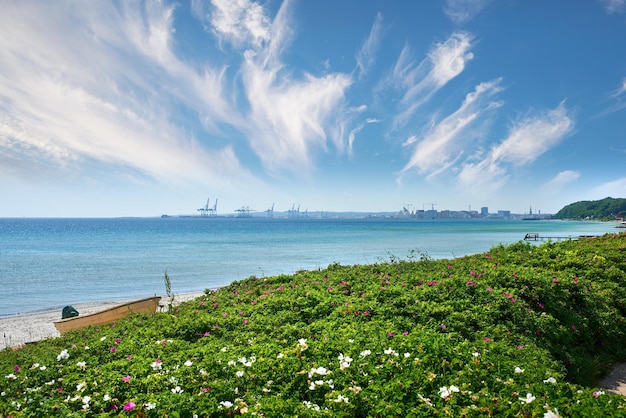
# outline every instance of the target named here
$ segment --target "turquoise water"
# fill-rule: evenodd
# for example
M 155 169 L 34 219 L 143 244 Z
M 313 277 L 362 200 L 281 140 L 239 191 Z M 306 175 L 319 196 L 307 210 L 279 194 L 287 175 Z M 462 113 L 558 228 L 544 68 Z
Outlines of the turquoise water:
M 252 275 L 259 277 L 293 273 L 298 270 L 323 268 L 332 263 L 351 264 L 373 263 L 387 260 L 391 257 L 407 258 L 412 251 L 435 258 L 450 258 L 486 251 L 494 245 L 518 242 L 529 232 L 536 232 L 543 236 L 559 236 L 598 235 L 608 232 L 617 232 L 613 224 L 589 222 L 477 220 L 449 221 L 445 220 L 423 221 L 391 219 L 286 219 L 237 218 L 148 218 L 144 219 L 0 219 L 0 316 L 52 308 L 87 302 L 130 299 L 165 293 L 163 276 L 166 270 L 171 278 L 173 293 L 184 293 L 219 287 Z

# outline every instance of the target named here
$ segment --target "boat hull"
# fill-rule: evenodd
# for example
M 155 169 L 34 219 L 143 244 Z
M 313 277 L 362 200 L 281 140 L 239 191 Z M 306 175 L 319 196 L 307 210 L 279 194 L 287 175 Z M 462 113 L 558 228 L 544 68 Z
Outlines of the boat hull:
M 62 334 L 69 331 L 81 329 L 91 325 L 101 325 L 113 322 L 134 313 L 155 313 L 161 297 L 157 296 L 133 301 L 118 305 L 101 311 L 60 320 L 54 322 L 56 329 Z

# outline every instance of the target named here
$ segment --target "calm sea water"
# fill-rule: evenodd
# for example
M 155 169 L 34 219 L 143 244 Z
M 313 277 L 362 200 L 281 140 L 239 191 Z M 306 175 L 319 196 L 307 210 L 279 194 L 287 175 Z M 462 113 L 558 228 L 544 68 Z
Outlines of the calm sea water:
M 589 222 L 473 220 L 457 221 L 424 221 L 389 219 L 271 219 L 249 218 L 148 218 L 144 219 L 0 219 L 0 316 L 59 307 L 87 302 L 131 299 L 165 293 L 164 272 L 169 272 L 174 293 L 186 293 L 219 287 L 252 275 L 259 277 L 293 273 L 298 270 L 323 268 L 332 263 L 351 264 L 372 263 L 389 260 L 390 256 L 406 259 L 411 252 L 424 253 L 433 258 L 451 258 L 485 251 L 500 243 L 506 244 L 520 241 L 527 232 L 536 232 L 543 236 L 557 236 L 600 235 L 607 232 L 617 232 L 613 224 Z

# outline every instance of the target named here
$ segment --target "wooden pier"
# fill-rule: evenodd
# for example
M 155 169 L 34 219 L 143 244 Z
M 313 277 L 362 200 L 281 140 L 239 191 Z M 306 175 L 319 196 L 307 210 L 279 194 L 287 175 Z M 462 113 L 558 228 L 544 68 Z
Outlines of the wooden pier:
M 525 242 L 526 241 L 533 241 L 554 240 L 559 240 L 572 239 L 572 237 L 570 236 L 563 237 L 563 236 L 559 237 L 551 236 L 541 236 L 540 237 L 538 233 L 527 233 L 524 237 Z
M 577 237 L 567 236 L 559 236 L 561 237 L 553 236 L 541 236 L 537 233 L 528 233 L 522 238 L 526 241 L 532 241 L 555 240 L 569 240 L 576 239 L 593 238 L 597 235 L 581 235 Z

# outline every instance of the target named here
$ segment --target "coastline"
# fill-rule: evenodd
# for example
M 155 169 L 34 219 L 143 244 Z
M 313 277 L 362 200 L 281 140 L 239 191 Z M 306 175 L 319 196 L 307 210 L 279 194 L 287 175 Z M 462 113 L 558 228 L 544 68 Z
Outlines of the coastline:
M 122 220 L 110 219 L 24 220 L 14 221 L 0 220 L 0 229 L 12 232 L 0 235 L 3 261 L 0 265 L 0 275 L 5 278 L 0 296 L 0 318 L 19 314 L 38 313 L 47 308 L 57 309 L 82 302 L 115 301 L 164 293 L 162 272 L 167 271 L 177 294 L 222 287 L 251 276 L 268 277 L 321 268 L 336 263 L 348 265 L 374 263 L 392 255 L 396 258 L 404 258 L 423 253 L 433 259 L 452 258 L 485 252 L 495 245 L 516 243 L 530 232 L 545 236 L 568 236 L 593 235 L 619 231 L 613 222 L 470 220 L 440 220 L 431 221 L 359 219 L 355 220 L 313 219 L 279 220 L 251 219 L 226 222 L 174 219 L 164 222 L 160 219 Z
M 47 309 L 43 311 L 38 311 L 8 316 L 0 317 L 0 349 L 19 347 L 26 344 L 50 338 L 55 338 L 60 336 L 53 323 L 55 321 L 61 319 L 61 313 L 62 307 L 58 309 Z M 86 314 L 100 311 L 129 301 L 128 299 L 123 301 L 106 301 L 89 303 L 85 303 L 73 305 L 80 314 Z M 202 296 L 205 292 L 193 292 L 195 293 L 175 294 L 173 306 Z M 167 296 L 162 296 L 162 303 L 167 301 Z
M 502 398 L 484 399 L 483 405 L 492 405 L 494 399 L 499 402 L 504 408 L 490 411 L 496 414 L 507 410 L 506 401 L 515 400 L 519 393 L 527 393 L 526 398 L 517 398 L 523 402 L 519 408 L 524 408 L 525 399 L 535 399 L 530 393 L 539 390 L 538 401 L 534 404 L 532 413 L 540 415 L 551 405 L 562 410 L 577 402 L 583 403 L 579 410 L 593 412 L 594 408 L 602 407 L 602 399 L 594 399 L 610 392 L 624 394 L 622 385 L 626 371 L 621 364 L 614 363 L 625 359 L 616 355 L 603 358 L 606 367 L 592 361 L 599 354 L 590 343 L 584 356 L 577 351 L 576 344 L 563 344 L 564 356 L 559 351 L 544 352 L 535 349 L 540 346 L 544 337 L 526 338 L 539 330 L 545 333 L 546 347 L 561 347 L 562 341 L 592 341 L 601 343 L 607 341 L 607 353 L 616 353 L 615 348 L 619 349 L 620 317 L 621 307 L 618 300 L 606 299 L 606 308 L 599 306 L 597 296 L 605 293 L 605 287 L 610 290 L 623 276 L 617 270 L 615 275 L 597 275 L 597 269 L 608 268 L 621 263 L 624 236 L 605 237 L 568 242 L 552 246 L 544 246 L 545 254 L 537 258 L 534 247 L 527 245 L 508 248 L 497 247 L 485 257 L 464 257 L 453 262 L 446 260 L 407 264 L 399 266 L 392 260 L 384 265 L 332 267 L 324 270 L 296 274 L 276 280 L 253 278 L 236 283 L 220 292 L 184 303 L 170 310 L 173 315 L 162 313 L 139 322 L 131 321 L 130 327 L 122 326 L 127 321 L 120 321 L 115 329 L 105 325 L 96 329 L 99 333 L 89 335 L 89 346 L 98 347 L 96 351 L 73 353 L 67 369 L 65 386 L 73 385 L 76 373 L 75 364 L 80 368 L 86 360 L 93 369 L 89 375 L 103 376 L 97 381 L 97 388 L 83 396 L 93 396 L 115 390 L 120 387 L 119 378 L 143 378 L 156 374 L 146 364 L 156 359 L 164 359 L 165 364 L 172 365 L 170 370 L 180 370 L 176 365 L 184 361 L 186 368 L 195 364 L 196 370 L 203 366 L 215 373 L 221 373 L 222 360 L 234 359 L 239 352 L 256 354 L 261 352 L 269 375 L 252 379 L 248 377 L 259 369 L 244 369 L 247 365 L 238 366 L 240 370 L 230 369 L 238 377 L 245 377 L 250 384 L 250 396 L 263 396 L 256 384 L 272 378 L 272 370 L 285 367 L 284 353 L 291 354 L 294 347 L 305 347 L 307 337 L 314 348 L 308 354 L 320 356 L 308 358 L 308 363 L 315 365 L 337 364 L 333 354 L 318 347 L 337 347 L 336 351 L 340 350 L 339 367 L 350 367 L 342 364 L 343 352 L 354 355 L 364 348 L 374 348 L 383 361 L 389 361 L 383 354 L 392 354 L 392 347 L 414 351 L 403 356 L 398 352 L 399 360 L 408 366 L 416 365 L 414 348 L 423 342 L 433 362 L 426 367 L 419 368 L 404 367 L 408 374 L 398 376 L 397 370 L 389 370 L 385 378 L 402 383 L 412 380 L 416 376 L 427 376 L 428 371 L 439 371 L 443 377 L 441 383 L 430 386 L 424 379 L 419 385 L 432 388 L 426 395 L 437 396 L 434 391 L 442 384 L 459 381 L 447 375 L 447 370 L 439 369 L 438 354 L 442 353 L 447 358 L 458 358 L 467 365 L 467 371 L 482 363 L 485 367 L 478 373 L 468 372 L 465 381 L 469 387 L 464 388 L 482 392 L 489 389 L 491 393 L 502 394 Z M 27 378 L 32 382 L 45 382 L 31 364 L 57 364 L 52 358 L 59 350 L 78 348 L 82 343 L 67 335 L 60 338 L 48 339 L 38 343 L 21 346 L 18 350 L 6 350 L 4 369 L 16 371 L 6 377 L 17 382 L 7 380 L 16 395 L 15 400 L 19 403 Z M 507 304 L 500 311 L 515 315 L 518 311 L 529 321 L 505 321 L 512 332 L 505 335 L 501 317 L 491 315 L 480 306 L 491 306 L 494 300 L 502 300 Z M 502 378 L 498 383 L 509 380 L 512 385 L 509 390 L 497 384 L 492 391 L 490 384 L 482 380 L 484 375 L 494 372 L 489 370 L 489 360 L 498 365 L 498 372 Z M 603 324 L 602 332 L 608 336 L 600 340 L 594 336 L 595 330 L 585 325 L 608 313 L 614 318 L 611 324 Z M 430 278 L 432 273 L 440 272 L 451 277 L 443 286 L 433 289 L 429 283 L 423 286 L 422 277 Z M 189 396 L 180 402 L 180 410 L 196 399 L 197 383 L 194 379 L 190 385 L 181 387 Z M 53 413 L 65 395 L 58 395 L 52 388 L 41 394 L 44 403 L 54 393 L 54 403 L 50 402 Z M 363 299 L 367 293 L 369 299 L 361 301 L 357 309 L 372 309 L 355 315 L 345 307 L 356 301 L 353 297 L 360 294 Z M 585 301 L 582 307 L 590 313 L 584 316 L 576 312 L 576 306 L 569 305 L 570 295 Z M 549 304 L 545 315 L 538 309 L 529 312 L 527 307 L 534 302 L 544 311 L 543 301 L 558 301 L 553 304 Z M 585 368 L 558 367 L 559 362 L 573 359 L 573 364 L 589 365 Z M 320 329 L 338 330 L 336 334 L 324 340 L 318 337 Z M 394 300 L 408 300 L 408 304 L 398 304 L 393 308 L 382 308 L 390 298 Z M 626 407 L 626 400 L 621 396 L 608 399 L 606 406 L 610 410 L 612 401 Z M 545 367 L 545 371 L 519 376 L 513 373 L 523 373 L 524 368 L 531 371 L 534 367 Z M 537 269 L 525 271 L 518 276 L 517 271 L 525 261 Z M 447 308 L 456 315 L 438 320 L 441 309 Z M 292 361 L 294 365 L 288 374 L 292 376 L 301 373 L 302 366 Z M 180 368 L 181 381 L 186 384 L 190 369 Z M 306 321 L 313 326 L 285 328 L 284 324 L 302 324 L 298 321 Z M 130 362 L 122 364 L 128 357 L 142 361 L 139 368 L 132 366 Z M 557 323 L 560 329 L 562 324 L 569 333 L 565 338 L 562 332 L 551 332 Z M 300 315 L 301 307 L 312 306 L 316 308 L 307 312 L 306 318 Z M 547 383 L 555 383 L 554 390 L 540 386 L 540 378 Z M 302 398 L 295 394 L 290 404 L 285 404 L 288 410 Z M 484 272 L 484 279 L 466 280 L 468 271 L 471 277 Z M 378 284 L 377 278 L 391 282 L 388 289 L 398 293 L 385 292 L 387 283 Z M 172 388 L 168 385 L 163 387 L 163 397 L 167 399 Z M 613 370 L 608 380 L 599 381 L 598 377 Z M 151 402 L 159 395 L 150 393 L 150 397 L 139 402 Z M 273 296 L 271 300 L 257 300 L 260 294 Z M 297 298 L 300 309 L 293 309 L 291 301 Z M 416 307 L 411 303 L 413 299 L 427 302 Z M 503 353 L 503 356 L 488 358 L 486 353 Z M 222 355 L 222 347 L 231 348 L 231 354 Z M 425 323 L 430 327 L 426 331 L 415 325 Z M 571 274 L 572 264 L 579 272 L 574 278 Z M 486 356 L 482 360 L 466 361 L 471 360 L 470 353 L 474 357 Z M 167 350 L 158 349 L 158 342 L 167 345 Z M 207 401 L 204 397 L 202 402 L 198 402 L 198 408 L 203 408 Z M 511 278 L 506 286 L 500 281 L 504 277 Z M 221 397 L 209 400 L 214 405 L 220 402 Z M 462 346 L 456 341 L 458 335 L 463 335 Z M 536 282 L 538 286 L 524 287 L 530 281 Z M 513 299 L 513 294 L 525 296 L 518 301 Z M 242 380 L 233 379 L 233 383 L 242 387 Z M 109 341 L 99 344 L 94 343 L 103 337 Z M 597 292 L 585 292 L 597 284 Z M 405 299 L 401 293 L 403 288 L 409 293 Z M 77 410 L 80 404 L 80 395 L 75 400 Z M 378 401 L 376 396 L 371 403 L 375 408 Z M 115 344 L 115 350 L 110 340 L 118 337 Z M 547 326 L 543 317 L 550 315 Z M 372 276 L 375 280 L 358 280 Z M 116 396 L 120 399 L 118 406 L 127 400 Z M 471 321 L 482 321 L 473 327 Z M 470 306 L 470 310 L 464 310 L 462 305 Z M 420 407 L 419 401 L 410 407 Z M 376 361 L 368 364 L 375 368 Z M 59 372 L 64 371 L 66 367 L 59 367 Z M 302 384 L 305 395 L 309 393 Z M 424 308 L 418 315 L 411 315 Z M 578 389 L 571 384 L 582 385 Z M 400 280 L 409 280 L 408 285 Z M 578 317 L 583 317 L 583 321 L 578 322 Z M 563 294 L 564 289 L 572 293 Z M 466 368 L 458 370 L 463 374 Z M 233 294 L 237 294 L 237 299 L 233 299 Z M 383 352 L 383 347 L 391 347 Z M 73 355 L 79 353 L 80 359 Z M 356 339 L 357 345 L 351 345 Z M 184 300 L 181 295 L 177 300 Z M 271 331 L 276 330 L 276 337 Z M 368 332 L 363 334 L 366 326 Z M 557 405 L 551 402 L 562 402 Z M 357 338 L 346 340 L 352 336 Z M 296 346 L 295 338 L 299 338 Z M 372 311 L 375 316 L 369 316 Z M 520 322 L 525 326 L 518 326 Z M 108 391 L 101 391 L 101 387 Z

